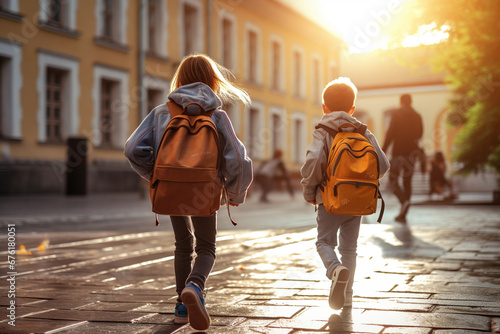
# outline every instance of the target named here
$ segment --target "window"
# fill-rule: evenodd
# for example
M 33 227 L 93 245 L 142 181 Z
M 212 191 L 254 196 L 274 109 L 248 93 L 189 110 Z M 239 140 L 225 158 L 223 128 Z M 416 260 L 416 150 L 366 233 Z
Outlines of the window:
M 250 158 L 251 157 L 256 157 L 257 153 L 257 142 L 258 138 L 257 135 L 257 131 L 259 127 L 259 110 L 256 108 L 252 108 L 251 106 L 250 110 L 249 135 L 248 133 L 249 139 L 249 143 L 248 148 Z
M 127 29 L 127 12 L 129 1 L 127 0 L 97 0 L 95 10 L 96 22 L 97 42 L 109 43 L 103 45 L 116 44 L 120 44 L 125 45 L 127 42 L 126 27 Z
M 292 60 L 292 75 L 293 81 L 292 79 L 293 94 L 296 98 L 305 99 L 305 65 L 304 67 L 305 61 L 304 52 L 296 46 L 293 51 Z
M 63 119 L 64 108 L 62 99 L 63 95 L 63 76 L 66 74 L 62 71 L 51 67 L 47 68 L 46 81 L 46 124 L 46 130 L 47 142 L 57 143 L 63 140 L 62 130 L 63 126 L 62 117 Z
M 0 0 L 0 11 L 7 11 L 12 13 L 16 13 L 19 11 L 19 7 L 18 0 Z
M 321 72 L 322 65 L 320 57 L 316 55 L 313 56 L 312 66 L 311 91 L 312 96 L 311 101 L 316 104 L 321 104 L 322 98 L 321 94 L 323 87 L 322 70 Z
M 203 32 L 202 30 L 203 24 L 201 12 L 201 4 L 197 1 L 189 0 L 184 0 L 184 3 L 181 7 L 182 13 L 181 11 L 182 22 L 181 39 L 183 48 L 180 50 L 183 52 L 182 57 L 196 52 L 203 52 L 203 42 L 202 38 Z
M 101 110 L 100 121 L 101 143 L 102 146 L 111 146 L 112 144 L 113 113 L 112 107 L 113 99 L 113 90 L 117 84 L 117 83 L 110 80 L 103 79 L 101 82 Z
M 260 28 L 250 23 L 247 23 L 245 37 L 245 53 L 244 51 L 245 59 L 245 79 L 249 84 L 258 85 L 262 83 L 262 56 L 261 35 Z
M 147 89 L 147 110 L 148 112 L 152 110 L 161 103 L 162 99 L 163 93 L 161 90 L 155 89 Z
M 250 107 L 245 112 L 246 118 L 244 123 L 245 127 L 245 131 L 246 137 L 245 144 L 248 148 L 249 156 L 253 158 L 259 159 L 263 158 L 264 149 L 269 139 L 270 132 L 271 128 L 264 126 L 264 121 L 263 117 L 264 111 L 264 105 L 260 102 L 253 101 Z
M 295 51 L 294 54 L 293 58 L 294 64 L 294 76 L 293 91 L 295 96 L 300 97 L 300 87 L 302 78 L 301 77 L 301 54 L 297 51 Z
M 39 51 L 38 56 L 38 62 L 39 74 L 36 85 L 38 96 L 38 105 L 39 107 L 37 115 L 38 123 L 38 139 L 40 142 L 55 143 L 59 143 L 63 141 L 68 137 L 77 134 L 79 127 L 79 115 L 78 100 L 80 95 L 80 91 L 78 79 L 79 65 L 78 60 L 70 56 L 61 56 Z
M 145 27 L 142 38 L 143 42 L 142 46 L 145 52 L 146 50 L 148 56 L 165 58 L 167 55 L 167 33 L 166 16 L 167 12 L 166 7 L 166 0 L 147 0 L 143 18 Z
M 179 34 L 180 46 L 179 50 L 180 54 L 180 58 L 195 52 L 204 52 L 204 33 L 203 27 L 204 27 L 203 5 L 202 1 L 198 0 L 180 0 L 179 11 Z
M 279 90 L 280 89 L 280 85 L 281 53 L 281 46 L 278 42 L 274 41 L 272 43 L 272 67 L 271 88 L 275 90 Z
M 114 24 L 114 13 L 116 13 L 114 6 L 115 2 L 112 0 L 104 0 L 103 3 L 102 13 L 103 23 L 103 28 L 101 37 L 104 39 L 115 40 L 116 38 L 116 34 Z
M 252 31 L 248 31 L 249 49 L 249 55 L 248 53 L 249 61 L 249 74 L 248 78 L 251 83 L 257 83 L 257 46 L 258 48 L 257 36 L 256 32 Z
M 236 39 L 236 26 L 237 28 L 236 18 L 234 14 L 224 9 L 219 9 L 218 28 L 218 59 L 221 64 L 226 67 L 234 71 L 236 70 L 237 63 L 236 62 L 236 57 L 239 43 Z
M 330 61 L 328 67 L 328 82 L 329 82 L 336 79 L 339 75 L 339 72 L 337 64 L 335 61 Z
M 300 112 L 296 112 L 292 117 L 293 134 L 292 155 L 293 162 L 299 164 L 303 162 L 305 158 L 306 143 L 307 143 L 305 127 L 306 122 L 306 118 L 304 114 Z
M 49 17 L 47 22 L 48 24 L 60 27 L 67 25 L 63 21 L 64 18 L 67 22 L 67 20 L 65 17 L 63 18 L 63 6 L 64 6 L 61 2 L 61 0 L 50 0 L 49 7 Z
M 107 148 L 111 147 L 116 148 L 120 147 L 126 139 L 128 130 L 128 111 L 131 101 L 128 92 L 128 72 L 112 68 L 107 66 L 95 65 L 93 72 L 93 93 L 92 91 L 94 111 L 92 119 L 92 133 L 84 134 L 92 138 L 93 145 Z
M 156 27 L 158 23 L 156 22 L 157 20 L 156 16 L 157 14 L 157 5 L 156 0 L 148 0 L 147 16 L 148 20 L 148 50 L 152 52 L 155 52 L 157 48 L 157 44 L 156 40 L 157 36 L 156 31 L 157 31 Z
M 233 40 L 232 41 L 233 29 L 233 23 L 229 18 L 224 18 L 222 22 L 222 54 L 221 61 L 223 65 L 228 68 L 233 68 L 232 50 Z
M 40 0 L 39 20 L 42 27 L 54 32 L 63 32 L 70 33 L 70 36 L 79 36 L 79 34 L 76 30 L 76 22 L 77 0 Z

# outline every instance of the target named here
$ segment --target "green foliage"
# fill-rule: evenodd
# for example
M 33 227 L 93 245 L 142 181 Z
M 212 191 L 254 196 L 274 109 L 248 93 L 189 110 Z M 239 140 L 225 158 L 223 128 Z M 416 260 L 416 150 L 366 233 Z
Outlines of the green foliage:
M 431 60 L 434 69 L 447 72 L 446 82 L 453 88 L 454 96 L 450 102 L 451 112 L 448 118 L 449 123 L 456 126 L 463 125 L 457 137 L 454 159 L 463 165 L 463 172 L 477 171 L 488 164 L 500 173 L 500 22 L 498 16 L 500 9 L 500 0 L 460 0 L 446 1 L 424 0 L 407 0 L 404 11 L 399 18 L 399 22 L 395 22 L 393 36 L 400 41 L 407 35 L 415 34 L 420 25 L 434 23 L 439 27 L 445 25 L 449 26 L 449 39 L 439 46 L 439 53 Z

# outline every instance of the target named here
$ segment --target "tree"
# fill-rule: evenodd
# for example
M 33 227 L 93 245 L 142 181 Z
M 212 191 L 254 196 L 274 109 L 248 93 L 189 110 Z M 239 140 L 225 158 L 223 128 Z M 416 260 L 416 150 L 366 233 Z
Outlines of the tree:
M 447 84 L 452 87 L 454 96 L 450 104 L 451 111 L 447 121 L 454 126 L 462 126 L 456 138 L 454 159 L 461 164 L 463 172 L 476 172 L 489 164 L 500 174 L 500 21 L 497 17 L 500 13 L 500 0 L 449 0 L 445 1 L 425 0 L 406 0 L 403 11 L 393 26 L 392 34 L 396 41 L 402 42 L 406 36 L 415 34 L 422 25 L 435 24 L 436 28 L 445 27 L 450 37 L 435 47 L 439 49 L 432 61 L 432 65 L 436 70 L 445 71 Z

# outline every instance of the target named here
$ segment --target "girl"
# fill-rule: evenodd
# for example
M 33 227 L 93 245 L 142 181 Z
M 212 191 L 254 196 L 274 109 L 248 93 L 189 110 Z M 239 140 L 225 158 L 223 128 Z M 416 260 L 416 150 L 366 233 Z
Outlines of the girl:
M 220 109 L 222 105 L 221 99 L 225 102 L 240 100 L 247 105 L 251 102 L 248 94 L 231 83 L 227 78 L 232 75 L 230 71 L 221 66 L 207 56 L 198 54 L 185 57 L 180 64 L 171 82 L 171 92 L 167 98 L 184 108 L 191 102 L 196 102 L 207 111 L 216 109 L 211 117 L 221 138 L 223 163 L 220 171 L 225 183 L 225 190 L 229 196 L 229 205 L 237 206 L 245 201 L 247 189 L 252 180 L 252 163 L 243 144 L 237 138 L 230 120 L 225 112 Z M 196 330 L 207 330 L 210 324 L 210 318 L 205 308 L 204 291 L 206 281 L 213 267 L 216 256 L 216 232 L 217 218 L 215 214 L 207 217 L 169 216 L 175 237 L 174 265 L 175 269 L 176 289 L 178 296 L 175 312 L 174 323 L 181 324 L 189 322 Z M 158 147 L 163 133 L 171 118 L 167 104 L 162 104 L 151 111 L 126 142 L 124 151 L 132 167 L 140 176 L 149 181 L 152 173 Z M 193 252 L 197 252 L 193 266 Z

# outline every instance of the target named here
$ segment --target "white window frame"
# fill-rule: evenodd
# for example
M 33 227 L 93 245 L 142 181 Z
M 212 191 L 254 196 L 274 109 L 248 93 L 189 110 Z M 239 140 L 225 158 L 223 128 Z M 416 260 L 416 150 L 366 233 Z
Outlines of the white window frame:
M 218 29 L 218 48 L 219 60 L 222 61 L 224 52 L 223 44 L 223 21 L 226 20 L 230 21 L 232 23 L 232 27 L 230 35 L 231 50 L 230 51 L 230 65 L 231 66 L 227 67 L 233 71 L 237 71 L 237 52 L 238 48 L 237 35 L 237 20 L 235 14 L 231 13 L 224 9 L 219 10 Z
M 63 17 L 63 27 L 72 30 L 76 30 L 76 26 L 77 24 L 76 20 L 77 16 L 76 14 L 78 6 L 77 0 L 67 0 L 61 3 L 61 9 L 64 10 Z M 50 4 L 50 0 L 39 0 L 39 4 L 40 10 L 39 14 L 40 21 L 45 23 L 45 22 L 49 21 L 50 7 L 49 9 Z
M 113 36 L 113 40 L 118 43 L 125 45 L 127 44 L 127 34 L 128 18 L 127 13 L 129 5 L 129 0 L 113 0 L 118 8 L 116 15 L 114 17 L 116 18 L 115 27 L 116 36 Z M 94 11 L 97 35 L 100 39 L 103 35 L 104 23 L 103 21 L 102 12 L 104 5 L 104 0 L 96 0 L 95 11 Z
M 292 162 L 296 164 L 302 164 L 305 160 L 305 156 L 308 143 L 307 140 L 307 117 L 305 113 L 300 111 L 295 111 L 292 115 L 291 130 L 294 136 L 294 137 L 291 141 Z M 296 121 L 300 121 L 302 125 L 299 138 L 295 135 L 297 135 L 295 128 Z M 297 156 L 297 151 L 303 152 Z
M 292 48 L 291 70 L 292 76 L 292 93 L 294 97 L 301 99 L 305 99 L 306 95 L 306 62 L 304 49 L 298 45 L 293 45 Z M 296 64 L 295 53 L 299 53 L 301 59 L 300 70 L 299 74 L 296 73 Z M 297 76 L 298 74 L 301 80 L 298 87 L 295 86 L 297 81 Z
M 101 81 L 105 79 L 117 82 L 116 91 L 112 94 L 116 95 L 112 103 L 113 112 L 112 119 L 114 129 L 112 133 L 111 144 L 112 147 L 121 147 L 127 138 L 128 130 L 128 118 L 129 106 L 132 102 L 129 92 L 129 73 L 123 70 L 113 68 L 101 65 L 95 65 L 93 69 L 93 77 L 92 96 L 94 112 L 92 119 L 92 133 L 91 140 L 94 146 L 100 146 L 102 142 L 102 137 L 100 133 L 101 111 Z
M 21 69 L 22 53 L 22 48 L 20 44 L 16 44 L 11 41 L 7 41 L 0 39 L 0 56 L 8 59 L 8 63 L 3 65 L 2 76 L 0 80 L 2 80 L 2 99 L 3 104 L 2 108 L 3 112 L 2 126 L 3 126 L 2 132 L 4 137 L 14 139 L 21 139 L 22 136 L 21 131 L 22 109 L 21 101 L 22 75 Z
M 263 72 L 262 55 L 262 33 L 260 28 L 256 25 L 250 22 L 246 22 L 245 27 L 244 51 L 245 57 L 245 80 L 252 84 L 256 84 L 261 85 L 262 83 Z M 255 77 L 256 82 L 250 82 L 250 58 L 248 55 L 250 54 L 249 43 L 250 45 L 249 34 L 251 32 L 255 32 L 257 39 L 256 43 L 257 47 L 256 58 L 256 79 Z
M 184 5 L 189 5 L 197 9 L 197 25 L 195 31 L 195 38 L 194 47 L 195 51 L 200 52 L 204 51 L 204 34 L 203 30 L 205 22 L 203 12 L 203 3 L 198 0 L 181 0 L 179 4 L 179 18 L 178 22 L 179 26 L 179 35 L 180 49 L 179 47 L 180 55 L 180 60 L 186 56 L 187 56 L 185 48 L 184 49 L 186 36 L 184 29 Z
M 67 138 L 78 134 L 79 122 L 79 102 L 81 88 L 79 82 L 79 61 L 71 56 L 63 56 L 43 51 L 39 51 L 38 56 L 38 76 L 37 80 L 38 106 L 37 116 L 38 126 L 38 140 L 41 142 L 47 142 L 46 123 L 46 76 L 48 67 L 64 71 L 66 72 L 63 78 L 63 94 L 62 98 L 64 110 L 62 110 L 62 125 L 61 134 L 63 140 Z
M 155 50 L 149 50 L 149 36 L 148 31 L 149 21 L 147 3 L 145 8 L 142 22 L 144 27 L 143 34 L 141 39 L 142 43 L 142 51 L 148 51 L 153 52 L 157 55 L 163 57 L 167 57 L 167 50 L 168 38 L 167 33 L 168 29 L 168 24 L 167 5 L 166 0 L 155 0 L 156 4 L 157 12 L 155 13 L 158 24 L 158 26 L 155 31 L 156 37 Z
M 18 13 L 19 11 L 19 0 L 3 0 L 3 1 L 6 6 L 5 6 L 7 10 L 11 11 L 9 12 Z
M 170 82 L 162 78 L 158 77 L 149 76 L 145 76 L 143 81 L 144 89 L 145 95 L 144 93 L 145 98 L 142 99 L 143 109 L 148 113 L 152 110 L 147 110 L 147 106 L 148 102 L 146 96 L 147 98 L 147 90 L 153 89 L 161 92 L 163 99 L 162 101 L 157 101 L 157 105 L 167 102 L 167 96 L 169 92 Z M 146 115 L 142 115 L 143 119 Z
M 274 89 L 273 84 L 272 86 L 273 80 L 274 71 L 275 63 L 274 65 L 273 47 L 273 43 L 277 43 L 280 47 L 280 63 L 278 83 L 278 88 L 277 86 L 279 92 L 285 92 L 285 79 L 286 74 L 285 59 L 285 50 L 284 43 L 283 39 L 279 36 L 273 34 L 270 36 L 269 49 L 269 88 Z
M 268 147 L 269 147 L 270 156 L 274 155 L 272 144 L 274 141 L 276 139 L 277 145 L 276 149 L 280 149 L 285 152 L 286 148 L 287 121 L 285 109 L 283 107 L 275 106 L 271 106 L 269 109 L 269 115 L 268 122 L 270 131 L 269 132 L 269 143 Z M 278 129 L 277 134 L 274 134 L 273 121 L 274 116 L 278 116 L 282 123 Z M 277 135 L 277 138 L 273 136 Z
M 264 126 L 264 116 L 265 108 L 263 103 L 258 101 L 252 101 L 251 106 L 248 106 L 246 111 L 245 134 L 245 146 L 249 147 L 249 146 L 253 145 L 254 149 L 252 158 L 259 159 L 263 159 L 266 145 L 266 141 L 269 136 L 269 128 Z M 257 122 L 256 137 L 251 139 L 250 126 L 251 122 L 250 115 L 251 117 L 250 108 L 255 108 L 258 112 Z
M 314 53 L 311 56 L 311 101 L 315 104 L 321 105 L 322 101 L 322 92 L 324 88 L 323 79 L 323 60 L 320 54 Z M 316 60 L 318 63 L 318 69 L 317 78 L 314 69 L 314 63 Z M 316 81 L 316 86 L 318 90 L 314 92 L 314 81 Z
M 330 60 L 328 63 L 328 77 L 327 82 L 329 82 L 335 80 L 339 75 L 339 71 L 338 63 L 334 60 Z

